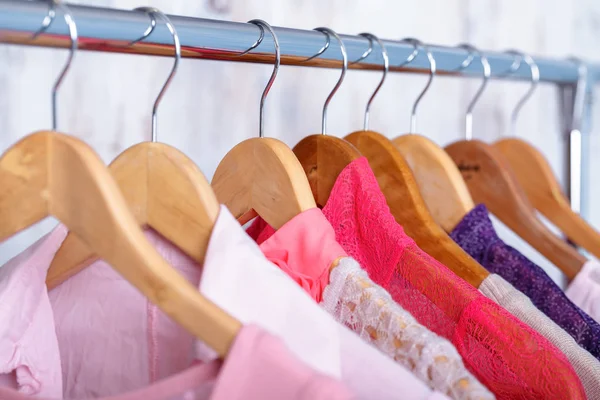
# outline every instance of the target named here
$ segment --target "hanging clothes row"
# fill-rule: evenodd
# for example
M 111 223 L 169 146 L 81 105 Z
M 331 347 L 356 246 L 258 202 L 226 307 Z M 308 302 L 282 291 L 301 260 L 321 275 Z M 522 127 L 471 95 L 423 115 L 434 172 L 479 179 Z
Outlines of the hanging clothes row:
M 391 67 L 386 43 L 371 33 L 362 33 L 369 46 L 357 63 L 380 51 L 382 78 L 365 107 L 363 129 L 340 137 L 327 134 L 327 111 L 350 66 L 344 40 L 330 28 L 315 28 L 323 40 L 311 61 L 339 49 L 342 74 L 323 104 L 321 133 L 307 136 L 292 148 L 277 139 L 263 137 L 265 103 L 282 61 L 277 32 L 263 20 L 248 21 L 259 33 L 251 47 L 236 54 L 250 55 L 270 36 L 274 49 L 274 69 L 260 100 L 258 136 L 237 144 L 222 159 L 210 184 L 195 163 L 179 150 L 158 141 L 157 110 L 184 53 L 176 25 L 158 9 L 145 7 L 135 10 L 151 22 L 129 46 L 146 41 L 162 21 L 169 30 L 175 55 L 173 67 L 152 108 L 152 141 L 130 146 L 106 167 L 92 149 L 76 137 L 57 132 L 57 96 L 79 46 L 77 22 L 67 5 L 52 1 L 34 37 L 46 33 L 61 13 L 69 29 L 70 56 L 52 90 L 52 130 L 29 134 L 0 156 L 0 239 L 4 240 L 48 216 L 58 218 L 58 227 L 0 268 L 0 399 L 211 400 L 260 399 L 438 399 L 600 399 L 600 264 L 551 232 L 536 214 L 541 212 L 573 242 L 597 257 L 600 234 L 570 207 L 545 157 L 532 145 L 514 137 L 491 144 L 474 139 L 472 113 L 493 72 L 487 56 L 470 45 L 462 45 L 461 71 L 481 63 L 482 83 L 465 113 L 465 139 L 443 148 L 417 132 L 417 109 L 439 69 L 432 48 L 413 38 L 399 42 L 412 48 L 402 67 L 426 55 L 430 79 L 412 107 L 410 132 L 390 140 L 386 134 L 368 130 L 371 106 Z M 490 219 L 490 211 L 572 280 L 565 292 L 539 267 L 499 237 Z M 513 132 L 521 109 L 542 77 L 534 58 L 512 50 L 509 75 L 528 68 L 531 87 L 513 112 Z

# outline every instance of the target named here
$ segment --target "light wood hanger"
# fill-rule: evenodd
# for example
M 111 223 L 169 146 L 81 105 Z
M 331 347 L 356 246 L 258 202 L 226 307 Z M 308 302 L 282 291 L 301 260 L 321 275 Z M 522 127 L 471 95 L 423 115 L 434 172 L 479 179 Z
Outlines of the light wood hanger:
M 482 282 L 489 274 L 486 270 L 455 243 L 440 227 L 435 221 L 424 202 L 410 167 L 406 162 L 394 144 L 384 136 L 376 132 L 368 130 L 370 106 L 375 96 L 381 87 L 387 74 L 389 63 L 384 44 L 376 37 L 369 34 L 372 40 L 376 40 L 382 50 L 384 61 L 384 75 L 379 85 L 371 97 L 366 107 L 364 129 L 346 136 L 346 140 L 353 144 L 368 160 L 392 214 L 408 235 L 418 244 L 420 248 L 445 265 L 463 279 L 475 287 L 479 287 Z
M 328 48 L 331 36 L 335 37 L 339 44 L 343 59 L 342 71 L 339 79 L 323 105 L 321 134 L 312 135 L 304 138 L 292 149 L 301 164 L 308 179 L 317 205 L 322 208 L 326 204 L 337 178 L 344 168 L 354 160 L 362 156 L 358 150 L 345 140 L 335 137 L 326 135 L 327 113 L 329 103 L 343 82 L 348 66 L 348 60 L 345 45 L 337 33 L 330 29 L 321 27 L 314 29 L 325 34 L 328 42 L 313 58 L 319 56 Z
M 279 140 L 263 137 L 263 120 L 265 99 L 276 77 L 280 63 L 280 49 L 277 37 L 270 25 L 261 20 L 252 20 L 262 31 L 265 27 L 272 34 L 276 50 L 275 65 L 272 75 L 263 93 L 260 104 L 259 137 L 245 140 L 234 147 L 221 161 L 216 170 L 211 184 L 219 201 L 227 206 L 233 215 L 243 224 L 247 222 L 258 214 L 273 228 L 278 229 L 294 217 L 304 211 L 316 207 L 310 186 L 300 163 L 290 148 Z
M 199 169 L 188 157 L 173 147 L 157 142 L 157 112 L 160 102 L 176 72 L 180 57 L 180 46 L 174 30 L 175 60 L 172 70 L 155 101 L 152 112 L 152 142 L 140 143 L 124 151 L 109 165 L 109 170 L 115 179 L 136 219 L 141 227 L 151 227 L 202 266 L 213 227 L 219 212 L 219 204 L 212 189 Z M 56 277 L 72 276 L 97 258 L 76 235 L 69 233 L 54 258 L 48 271 L 47 284 L 51 287 L 55 286 Z M 163 17 L 159 11 L 153 10 L 148 12 L 152 20 L 152 27 L 156 27 L 156 15 Z M 150 28 L 137 42 L 150 35 Z
M 17 143 L 0 157 L 0 185 L 4 188 L 0 193 L 0 240 L 4 240 L 48 216 L 54 216 L 79 237 L 93 250 L 152 302 L 190 333 L 214 349 L 222 358 L 226 355 L 241 326 L 239 322 L 203 296 L 161 257 L 147 240 L 137 224 L 116 184 L 100 159 L 87 145 L 75 138 L 52 131 L 41 131 L 28 136 Z M 56 101 L 58 89 L 70 66 L 77 46 L 77 29 L 67 6 L 62 3 L 52 2 L 49 13 L 59 6 L 62 10 L 71 36 L 71 49 L 68 60 L 53 88 L 52 95 L 53 127 L 56 127 Z M 57 283 L 69 277 L 57 277 Z
M 498 141 L 493 145 L 504 155 L 514 171 L 518 180 L 535 208 L 562 231 L 572 242 L 584 248 L 595 256 L 600 258 L 600 233 L 592 227 L 572 209 L 558 182 L 549 164 L 541 152 L 524 140 L 513 137 Z M 518 67 L 524 59 L 531 71 L 531 84 L 529 89 L 519 101 L 511 114 L 511 131 L 513 136 L 516 131 L 516 124 L 518 116 L 524 105 L 534 92 L 539 82 L 539 68 L 531 56 L 515 51 L 507 52 L 516 56 L 516 67 Z M 582 88 L 587 76 L 585 64 L 579 63 L 579 76 L 572 122 L 573 129 L 577 129 L 581 122 L 582 113 L 580 104 L 584 105 L 584 101 L 579 101 L 585 97 L 585 93 L 581 96 Z
M 416 134 L 406 134 L 393 139 L 392 141 L 410 167 L 414 175 L 422 196 L 435 221 L 447 232 L 451 232 L 458 224 L 475 206 L 466 184 L 454 162 L 442 148 L 432 141 L 424 136 Z
M 48 216 L 54 216 L 83 241 L 92 250 L 109 264 L 153 303 L 193 335 L 217 351 L 220 356 L 225 356 L 241 327 L 240 323 L 207 299 L 161 257 L 147 240 L 129 210 L 125 201 L 116 184 L 102 162 L 87 145 L 77 139 L 51 131 L 43 131 L 29 135 L 4 153 L 0 159 L 0 185 L 4 188 L 0 193 L 0 240 L 4 240 Z M 58 284 L 70 277 L 66 275 L 54 277 L 53 283 Z
M 510 138 L 497 141 L 494 145 L 504 156 L 514 171 L 517 179 L 533 206 L 564 233 L 571 241 L 588 251 L 596 257 L 600 259 L 600 233 L 593 228 L 578 214 L 571 209 L 568 199 L 563 193 L 559 183 L 546 159 L 536 148 L 523 140 L 515 138 Z
M 424 46 L 430 65 L 430 77 L 428 83 L 414 104 L 411 115 L 411 128 L 410 133 L 397 137 L 392 141 L 410 167 L 420 190 L 421 195 L 434 220 L 447 232 L 451 232 L 464 217 L 469 212 L 474 208 L 475 204 L 461 175 L 453 161 L 442 148 L 422 135 L 414 134 L 416 130 L 416 109 L 419 103 L 429 88 L 436 73 L 436 61 L 428 46 Z M 415 49 L 419 42 L 412 39 L 404 39 L 415 42 Z
M 460 141 L 450 145 L 445 148 L 460 170 L 472 196 L 479 203 L 484 203 L 490 211 L 511 229 L 553 263 L 570 279 L 576 275 L 586 261 L 584 257 L 566 243 L 553 234 L 536 216 L 535 211 L 506 160 L 497 149 L 478 140 L 472 140 L 472 120 L 470 116 L 474 105 L 484 89 L 491 72 L 485 55 L 479 54 L 484 70 L 484 82 L 469 106 L 467 113 L 467 140 Z

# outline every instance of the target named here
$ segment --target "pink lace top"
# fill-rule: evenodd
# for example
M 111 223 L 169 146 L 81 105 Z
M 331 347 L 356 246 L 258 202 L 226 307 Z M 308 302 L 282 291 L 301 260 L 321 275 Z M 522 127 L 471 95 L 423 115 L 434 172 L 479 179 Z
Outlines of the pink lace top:
M 353 330 L 366 342 L 374 346 L 396 362 L 409 370 L 419 379 L 430 387 L 456 400 L 490 400 L 495 398 L 465 367 L 461 357 L 453 345 L 418 323 L 413 316 L 399 306 L 384 289 L 375 284 L 352 258 L 344 256 L 345 252 L 337 242 L 333 228 L 319 209 L 315 208 L 301 213 L 285 224 L 276 232 L 262 220 L 255 222 L 248 231 L 264 236 L 271 235 L 259 245 L 266 257 L 289 275 L 329 313 L 338 321 Z
M 338 243 L 366 270 L 372 280 L 390 293 L 392 298 L 424 325 L 439 335 L 447 338 L 455 345 L 468 369 L 500 399 L 585 399 L 584 390 L 575 372 L 563 354 L 546 339 L 521 322 L 420 249 L 412 239 L 407 236 L 391 214 L 376 179 L 365 158 L 360 158 L 347 166 L 338 178 L 323 212 L 335 230 Z M 266 239 L 264 234 L 259 240 Z

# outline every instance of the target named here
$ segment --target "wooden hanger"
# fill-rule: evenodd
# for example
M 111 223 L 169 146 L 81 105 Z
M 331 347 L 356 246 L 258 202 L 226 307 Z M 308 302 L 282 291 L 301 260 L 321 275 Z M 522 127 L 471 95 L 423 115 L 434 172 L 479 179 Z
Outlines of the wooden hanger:
M 574 278 L 586 261 L 585 257 L 552 233 L 536 216 L 534 208 L 528 200 L 523 190 L 510 166 L 499 150 L 478 140 L 456 142 L 446 147 L 446 151 L 458 166 L 473 198 L 479 203 L 485 204 L 491 212 L 512 230 L 559 268 L 570 279 Z
M 154 103 L 152 111 L 152 141 L 134 145 L 119 155 L 109 167 L 138 223 L 142 228 L 151 227 L 201 265 L 207 249 L 212 229 L 219 213 L 219 204 L 212 189 L 199 169 L 189 158 L 173 147 L 157 142 L 157 112 L 161 101 L 176 72 L 181 54 L 177 33 L 168 19 L 159 10 L 142 8 L 152 19 L 151 26 L 156 26 L 156 16 L 162 17 L 172 29 L 174 41 L 175 55 L 173 67 Z M 56 276 L 73 275 L 95 260 L 94 255 L 76 235 L 69 234 L 55 256 L 48 272 L 47 282 L 51 287 Z M 138 41 L 142 40 L 150 34 L 152 30 L 148 30 Z
M 571 241 L 587 250 L 596 257 L 600 258 L 600 233 L 590 226 L 587 222 L 571 209 L 570 205 L 548 163 L 544 156 L 533 146 L 523 140 L 515 138 L 509 138 L 497 141 L 494 145 L 504 156 L 515 173 L 517 179 L 533 206 L 562 231 Z
M 579 271 L 586 261 L 584 257 L 566 243 L 553 234 L 538 218 L 533 207 L 526 197 L 507 161 L 497 149 L 478 140 L 472 140 L 472 112 L 477 101 L 483 92 L 491 74 L 491 69 L 486 56 L 482 53 L 478 52 L 483 67 L 484 77 L 482 84 L 468 107 L 466 117 L 466 140 L 458 141 L 444 148 L 458 167 L 467 185 L 472 196 L 476 202 L 485 204 L 490 211 L 511 229 L 565 273 L 568 278 L 572 279 Z M 468 46 L 470 53 L 477 52 L 472 46 Z
M 0 240 L 4 240 L 47 216 L 54 216 L 83 241 L 96 254 L 106 260 L 109 264 L 153 303 L 190 333 L 210 346 L 222 357 L 226 355 L 242 324 L 203 296 L 197 289 L 166 262 L 146 239 L 109 172 L 97 155 L 84 143 L 72 137 L 52 131 L 42 131 L 28 136 L 4 153 L 0 159 L 0 185 L 5 189 L 0 192 Z M 76 26 L 68 7 L 62 3 L 53 2 L 49 13 L 56 7 L 61 7 L 70 32 L 71 50 L 68 60 L 53 88 L 52 105 L 53 127 L 56 127 L 56 101 L 58 89 L 70 66 L 77 46 Z M 53 278 L 54 284 L 58 284 L 71 277 L 71 269 Z
M 514 137 L 497 141 L 494 145 L 503 155 L 516 173 L 515 175 L 532 205 L 555 225 L 573 242 L 582 247 L 597 257 L 600 257 L 600 234 L 576 213 L 572 209 L 548 163 L 541 152 L 525 141 Z M 531 71 L 531 85 L 529 89 L 519 101 L 511 114 L 511 132 L 515 132 L 519 113 L 536 88 L 539 82 L 539 69 L 534 59 L 529 55 L 510 50 L 508 53 L 516 56 L 513 71 L 518 68 L 524 59 Z M 579 82 L 586 82 L 587 71 L 584 64 L 579 63 L 579 71 L 578 88 L 575 95 L 577 100 L 582 93 Z M 572 125 L 576 128 L 580 123 L 582 112 L 574 107 Z M 585 103 L 582 101 L 575 101 L 575 107 L 580 107 Z M 585 98 L 585 89 L 581 98 Z
M 247 222 L 258 214 L 274 229 L 278 229 L 294 217 L 304 211 L 316 207 L 310 186 L 302 168 L 291 149 L 282 142 L 271 138 L 253 138 L 244 141 L 235 146 L 222 160 L 218 166 L 211 184 L 217 197 L 221 203 L 226 205 L 242 225 Z
M 432 141 L 423 136 L 415 134 L 406 134 L 396 138 L 392 141 L 412 170 L 422 196 L 434 220 L 439 225 L 447 232 L 451 232 L 458 224 L 475 206 L 474 202 L 464 181 L 457 167 L 445 151 Z
M 348 66 L 348 60 L 345 45 L 337 33 L 328 28 L 316 28 L 316 30 L 326 34 L 328 44 L 332 35 L 339 43 L 343 60 L 340 78 L 327 98 L 323 106 L 321 134 L 312 135 L 304 138 L 292 149 L 301 164 L 310 183 L 316 203 L 321 208 L 325 206 L 337 178 L 344 168 L 353 161 L 361 156 L 358 150 L 345 140 L 325 134 L 326 130 L 328 105 L 343 82 Z M 325 46 L 314 58 L 322 53 L 329 46 Z
M 147 240 L 128 208 L 122 195 L 107 169 L 97 155 L 84 143 L 69 136 L 49 131 L 44 131 L 29 135 L 4 153 L 0 159 L 0 184 L 3 189 L 0 193 L 0 240 L 4 240 L 48 216 L 54 216 L 83 241 L 96 254 L 104 259 L 153 303 L 193 335 L 206 343 L 224 357 L 242 325 L 207 299 L 161 257 Z M 68 275 L 55 277 L 54 282 L 58 284 L 68 278 Z
M 355 146 L 368 160 L 392 213 L 397 221 L 417 244 L 422 249 L 472 285 L 477 288 L 489 274 L 480 264 L 461 249 L 435 221 L 432 217 L 420 194 L 420 190 L 414 178 L 412 171 L 398 150 L 391 141 L 380 134 L 372 131 L 359 131 L 349 135 L 345 138 Z
M 299 161 L 308 180 L 316 203 L 320 208 L 324 207 L 326 204 L 337 178 L 344 168 L 354 160 L 361 157 L 361 153 L 351 144 L 345 140 L 332 136 L 321 134 L 315 134 L 302 139 L 293 149 L 295 155 Z
M 416 52 L 421 46 L 425 51 L 429 61 L 430 71 L 429 80 L 413 105 L 411 116 L 411 133 L 400 136 L 392 141 L 410 167 L 420 190 L 421 195 L 433 218 L 446 232 L 451 232 L 464 217 L 469 212 L 474 208 L 474 203 L 462 178 L 456 166 L 442 148 L 425 137 L 414 133 L 416 129 L 416 111 L 419 104 L 430 87 L 436 72 L 436 61 L 429 47 L 414 39 L 404 39 L 414 45 Z M 408 62 L 413 60 L 409 58 Z
M 211 187 L 195 164 L 186 156 L 176 149 L 161 143 L 146 142 L 134 146 L 126 150 L 111 163 L 109 170 L 116 181 L 139 226 L 152 228 L 162 235 L 200 265 L 202 265 L 213 227 L 219 212 L 219 204 Z M 51 263 L 46 281 L 49 287 L 55 287 L 57 278 L 67 275 L 71 276 L 93 262 L 96 258 L 89 248 L 75 235 L 69 233 Z
M 211 183 L 218 200 L 226 206 L 242 225 L 258 214 L 273 228 L 278 229 L 298 214 L 316 206 L 311 189 L 301 165 L 291 149 L 279 140 L 263 137 L 264 104 L 267 95 L 275 79 L 280 63 L 280 49 L 278 39 L 270 25 L 260 19 L 250 21 L 261 28 L 261 33 L 265 27 L 272 34 L 275 46 L 275 67 L 262 96 L 260 106 L 259 138 L 251 138 L 240 143 L 227 153 L 218 166 Z
M 345 139 L 355 146 L 368 160 L 392 214 L 405 231 L 423 250 L 455 272 L 459 276 L 474 286 L 479 287 L 481 283 L 489 274 L 486 270 L 455 243 L 440 227 L 435 221 L 425 204 L 410 168 L 395 145 L 383 135 L 368 129 L 370 108 L 371 104 L 386 78 L 389 67 L 389 62 L 386 49 L 382 41 L 372 34 L 363 34 L 372 42 L 377 41 L 381 49 L 384 62 L 384 70 L 381 81 L 369 100 L 365 110 L 364 129 L 350 134 Z M 413 113 L 417 109 L 413 106 Z M 429 83 L 423 92 L 428 89 Z

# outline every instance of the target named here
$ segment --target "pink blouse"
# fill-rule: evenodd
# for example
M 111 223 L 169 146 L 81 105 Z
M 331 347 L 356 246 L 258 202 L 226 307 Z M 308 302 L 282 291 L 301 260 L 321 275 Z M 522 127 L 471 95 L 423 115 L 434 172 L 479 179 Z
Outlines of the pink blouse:
M 67 230 L 61 225 L 41 240 L 0 268 L 0 387 L 0 399 L 30 397 L 53 399 L 87 399 L 94 398 L 175 400 L 215 398 L 220 399 L 238 398 L 242 389 L 245 398 L 254 393 L 260 398 L 299 398 L 297 392 L 315 394 L 315 387 L 323 386 L 327 397 L 348 398 L 347 392 L 332 375 L 306 367 L 312 359 L 309 354 L 301 361 L 288 355 L 288 350 L 273 337 L 252 327 L 244 328 L 225 364 L 211 362 L 204 365 L 195 365 L 203 358 L 198 341 L 170 319 L 103 261 L 95 262 L 48 293 L 45 278 L 50 262 L 66 236 Z M 211 237 L 205 270 L 222 270 L 226 261 L 219 250 L 236 251 L 246 265 L 234 265 L 241 268 L 254 264 L 270 264 L 258 250 L 254 251 L 242 242 L 231 242 L 236 236 L 242 235 L 251 246 L 256 246 L 223 206 Z M 194 285 L 199 285 L 202 269 L 172 244 L 153 231 L 148 230 L 145 235 L 165 260 Z
M 320 209 L 315 208 L 303 212 L 282 226 L 277 233 L 266 240 L 260 245 L 261 250 L 270 261 L 278 266 L 291 277 L 319 303 L 322 298 L 322 294 L 329 281 L 329 269 L 340 258 L 347 257 L 346 253 L 335 239 L 335 232 L 324 216 Z
M 216 360 L 207 364 L 197 364 L 178 374 L 161 380 L 147 387 L 114 396 L 100 397 L 104 400 L 222 400 L 275 399 L 306 400 L 320 399 L 325 400 L 349 400 L 353 398 L 339 382 L 315 372 L 292 356 L 283 343 L 277 338 L 252 325 L 243 326 L 235 340 L 225 361 Z M 5 400 L 24 400 L 32 398 L 13 389 L 0 387 L 0 399 Z M 63 397 L 35 397 L 39 399 L 52 400 Z

